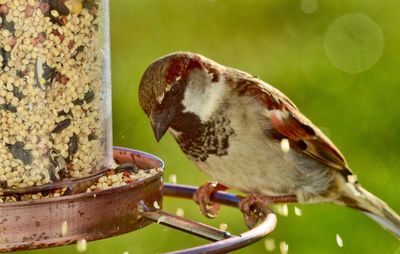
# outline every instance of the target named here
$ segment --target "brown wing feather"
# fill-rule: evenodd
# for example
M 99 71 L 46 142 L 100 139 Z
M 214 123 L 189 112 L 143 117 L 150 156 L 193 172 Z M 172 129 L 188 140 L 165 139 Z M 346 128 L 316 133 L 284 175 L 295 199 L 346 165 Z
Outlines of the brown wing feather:
M 299 111 L 293 102 L 282 93 L 268 84 L 263 83 L 259 80 L 254 78 L 247 77 L 238 80 L 236 88 L 240 94 L 247 94 L 260 99 L 271 112 L 270 117 L 274 134 L 273 136 L 279 139 L 286 138 L 289 140 L 291 147 L 333 168 L 340 170 L 348 170 L 347 162 L 336 146 L 309 120 Z
M 303 152 L 308 155 L 336 169 L 347 169 L 347 164 L 343 156 L 340 152 L 328 138 L 316 127 L 298 111 L 297 112 L 287 111 L 271 111 L 271 119 L 272 125 L 276 131 L 289 140 L 292 145 L 292 147 Z

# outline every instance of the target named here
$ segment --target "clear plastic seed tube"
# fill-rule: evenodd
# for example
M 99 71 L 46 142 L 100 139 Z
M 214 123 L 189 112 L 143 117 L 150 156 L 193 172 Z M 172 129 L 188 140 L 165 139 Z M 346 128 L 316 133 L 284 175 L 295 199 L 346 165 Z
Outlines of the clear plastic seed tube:
M 15 189 L 47 184 L 69 178 L 77 178 L 87 176 L 111 165 L 112 160 L 110 79 L 108 0 L 0 0 L 0 189 Z

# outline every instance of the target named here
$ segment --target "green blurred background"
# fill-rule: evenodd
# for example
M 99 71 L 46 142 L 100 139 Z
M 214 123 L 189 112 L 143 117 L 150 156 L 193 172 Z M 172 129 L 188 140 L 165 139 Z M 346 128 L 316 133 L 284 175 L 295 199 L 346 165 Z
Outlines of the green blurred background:
M 165 174 L 166 182 L 171 174 L 177 175 L 178 183 L 200 185 L 208 179 L 187 160 L 169 134 L 158 145 L 153 137 L 149 123 L 138 104 L 137 89 L 143 71 L 154 60 L 170 52 L 185 50 L 200 53 L 223 64 L 252 73 L 286 93 L 310 119 L 330 137 L 345 155 L 351 167 L 366 188 L 382 198 L 400 213 L 400 159 L 400 109 L 399 105 L 400 83 L 400 50 L 399 16 L 400 2 L 396 0 L 340 0 L 332 1 L 310 0 L 263 1 L 255 0 L 184 0 L 111 0 L 114 144 L 143 150 L 155 154 L 165 160 L 167 166 Z M 400 242 L 362 214 L 353 210 L 328 204 L 299 205 L 303 213 L 301 217 L 294 215 L 293 206 L 289 206 L 289 217 L 278 216 L 278 227 L 268 238 L 275 240 L 276 250 L 272 253 L 280 253 L 279 244 L 282 240 L 288 243 L 290 253 L 400 253 Z M 88 244 L 87 253 L 159 253 L 200 245 L 206 241 L 155 224 L 136 232 Z M 229 232 L 240 233 L 246 229 L 240 213 L 234 209 L 223 207 L 218 218 L 213 220 L 204 219 L 194 202 L 166 198 L 165 209 L 174 213 L 178 207 L 183 208 L 187 217 L 216 226 L 227 222 Z M 76 253 L 75 245 L 47 250 L 24 252 L 29 254 L 64 253 Z M 263 240 L 236 253 L 267 253 Z M 342 237 L 344 245 L 341 249 L 336 242 L 336 233 Z

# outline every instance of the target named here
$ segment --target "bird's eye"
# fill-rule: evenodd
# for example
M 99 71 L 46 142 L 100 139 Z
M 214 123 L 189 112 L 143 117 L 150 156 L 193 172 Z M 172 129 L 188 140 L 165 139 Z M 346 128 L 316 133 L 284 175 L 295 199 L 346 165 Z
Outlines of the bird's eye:
M 176 94 L 178 91 L 178 84 L 177 86 L 176 84 L 172 86 L 170 91 L 168 92 L 171 94 Z

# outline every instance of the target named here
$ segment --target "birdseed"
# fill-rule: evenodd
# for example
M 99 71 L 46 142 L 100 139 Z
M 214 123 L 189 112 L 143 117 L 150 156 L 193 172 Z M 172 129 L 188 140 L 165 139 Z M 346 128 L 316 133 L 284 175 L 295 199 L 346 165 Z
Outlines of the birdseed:
M 67 221 L 64 221 L 61 226 L 61 236 L 65 237 L 66 235 L 67 237 L 68 231 L 68 225 Z
M 222 223 L 219 225 L 219 229 L 225 231 L 227 230 L 228 226 L 226 223 Z
M 275 207 L 275 211 L 282 216 L 287 217 L 288 217 L 289 213 L 288 205 L 286 204 L 276 204 Z
M 92 192 L 121 186 L 133 183 L 147 178 L 162 172 L 162 168 L 149 169 L 143 170 L 136 167 L 137 171 L 132 171 L 122 164 L 115 169 L 107 170 L 104 176 L 102 176 L 98 179 L 96 183 L 91 185 L 90 187 L 86 189 L 86 192 Z M 49 191 L 44 191 L 36 193 L 23 194 L 15 195 L 0 195 L 0 204 L 6 202 L 13 202 L 35 200 L 40 199 L 57 198 L 62 196 L 66 196 L 71 194 L 71 190 L 67 188 L 57 189 Z M 116 170 L 119 168 L 125 168 L 125 170 L 121 171 Z M 153 205 L 160 207 L 158 203 L 156 203 Z M 96 195 L 94 192 L 93 196 L 95 199 Z
M 34 193 L 25 194 L 13 195 L 0 195 L 0 203 L 4 203 L 5 202 L 7 203 L 12 202 L 25 201 L 41 199 L 56 198 L 63 196 L 68 195 L 69 189 L 65 188 L 61 189 L 57 189 L 49 191 L 45 191 Z
M 289 211 L 288 206 L 287 204 L 282 204 L 282 215 L 286 217 L 289 215 Z
M 294 212 L 296 216 L 302 216 L 302 210 L 299 208 L 295 206 L 294 208 Z
M 343 241 L 340 235 L 338 234 L 336 234 L 336 240 L 337 244 L 341 249 L 343 246 Z
M 59 181 L 66 178 L 89 176 L 94 170 L 99 170 L 102 164 L 105 144 L 102 109 L 103 99 L 102 32 L 103 20 L 101 19 L 103 11 L 101 0 L 0 0 L 0 189 L 23 188 Z
M 92 192 L 98 190 L 108 189 L 110 188 L 117 187 L 125 185 L 142 180 L 157 174 L 163 170 L 159 168 L 145 170 L 139 169 L 136 173 L 129 170 L 124 170 L 123 172 L 119 172 L 116 170 L 108 170 L 105 175 L 99 178 L 97 182 L 89 187 L 85 192 Z M 156 209 L 160 208 L 159 204 L 156 202 L 153 204 Z
M 284 153 L 288 153 L 290 150 L 290 144 L 288 140 L 289 139 L 282 139 L 280 145 L 281 145 L 281 149 Z
M 176 215 L 180 217 L 184 217 L 184 209 L 182 208 L 177 208 L 176 213 Z
M 170 174 L 168 178 L 169 182 L 169 183 L 176 184 L 177 182 L 177 176 L 175 174 L 171 174 L 171 176 Z
M 160 209 L 160 207 L 157 201 L 154 201 L 153 206 L 155 209 Z
M 281 254 L 287 254 L 289 249 L 289 248 L 288 244 L 284 241 L 282 242 L 280 242 L 280 248 Z
M 269 252 L 271 252 L 275 250 L 276 249 L 275 240 L 273 239 L 266 239 L 264 242 L 265 249 Z
M 76 246 L 77 251 L 81 253 L 84 252 L 88 251 L 87 250 L 87 240 L 85 239 L 80 239 L 82 240 L 78 240 Z

